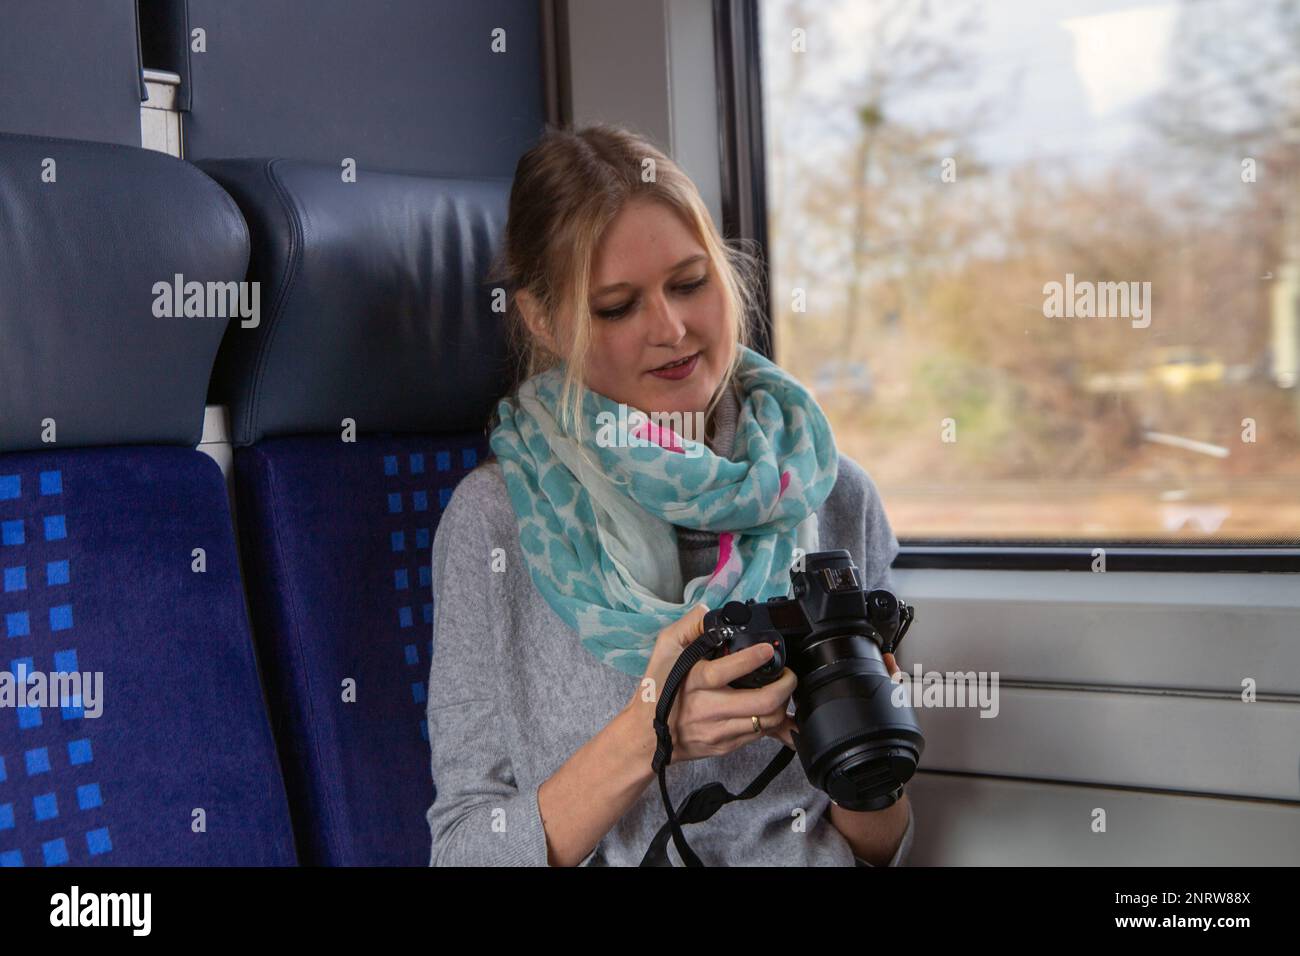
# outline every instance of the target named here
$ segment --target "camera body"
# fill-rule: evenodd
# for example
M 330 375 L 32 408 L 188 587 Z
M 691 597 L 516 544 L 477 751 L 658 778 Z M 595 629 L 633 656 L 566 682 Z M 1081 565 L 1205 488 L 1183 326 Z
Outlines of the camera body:
M 802 570 L 791 570 L 792 594 L 763 601 L 730 602 L 704 616 L 704 631 L 716 646 L 706 657 L 717 658 L 765 641 L 773 646 L 776 654 L 765 664 L 731 683 L 735 688 L 758 688 L 776 680 L 787 665 L 799 681 L 793 695 L 796 751 L 811 783 L 848 810 L 878 810 L 895 803 L 919 761 L 925 742 L 909 703 L 897 699 L 882 653 L 894 651 L 914 616 L 913 609 L 886 589 L 864 590 L 849 552 L 841 549 L 806 554 Z

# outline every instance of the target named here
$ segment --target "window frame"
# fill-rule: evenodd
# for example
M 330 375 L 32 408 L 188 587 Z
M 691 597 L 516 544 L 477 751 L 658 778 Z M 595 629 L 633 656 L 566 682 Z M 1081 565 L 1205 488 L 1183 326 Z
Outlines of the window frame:
M 770 360 L 774 356 L 775 331 L 770 299 L 771 286 L 761 49 L 760 0 L 713 0 L 723 232 L 727 240 L 745 239 L 761 262 L 761 307 L 755 317 L 754 348 Z M 928 568 L 1026 570 L 1090 570 L 1095 548 L 1105 549 L 1107 571 L 1206 572 L 1267 572 L 1300 573 L 1300 546 L 1283 544 L 1164 545 L 1112 539 L 1088 542 L 1072 539 L 1043 544 L 1015 539 L 994 543 L 957 539 L 900 538 L 900 552 L 894 568 Z

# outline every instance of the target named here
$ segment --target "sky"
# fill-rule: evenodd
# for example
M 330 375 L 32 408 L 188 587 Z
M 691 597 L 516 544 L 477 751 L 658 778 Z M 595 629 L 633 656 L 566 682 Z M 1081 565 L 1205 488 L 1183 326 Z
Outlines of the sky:
M 1170 41 L 1177 18 L 1178 3 L 1125 0 L 986 0 L 981 5 L 982 27 L 961 37 L 960 48 L 973 62 L 973 83 L 946 90 L 928 88 L 901 105 L 913 115 L 939 117 L 986 97 L 996 104 L 995 122 L 985 125 L 975 139 L 981 159 L 999 165 L 1060 155 L 1103 165 L 1138 142 L 1145 130 L 1140 111 L 1168 82 Z M 848 72 L 863 69 L 863 45 L 855 41 L 869 32 L 881 6 L 874 0 L 851 0 L 821 7 L 814 1 L 810 9 L 823 12 L 809 29 L 807 85 L 828 95 Z M 764 0 L 765 76 L 770 90 L 779 89 L 789 66 L 781 55 L 788 46 L 789 25 L 775 23 L 770 15 L 782 5 Z M 833 135 L 837 124 L 830 117 L 821 117 L 827 135 Z M 945 0 L 933 0 L 936 18 L 945 17 Z

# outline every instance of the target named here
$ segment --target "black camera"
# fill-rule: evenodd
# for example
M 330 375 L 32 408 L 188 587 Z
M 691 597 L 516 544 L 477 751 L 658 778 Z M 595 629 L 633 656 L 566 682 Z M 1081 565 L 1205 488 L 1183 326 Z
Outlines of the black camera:
M 770 598 L 765 602 L 732 602 L 706 614 L 703 624 L 709 659 L 736 652 L 760 642 L 772 643 L 776 654 L 758 669 L 732 682 L 736 688 L 758 688 L 776 680 L 788 665 L 799 681 L 793 694 L 796 750 L 810 782 L 847 810 L 880 810 L 896 802 L 917 767 L 925 742 L 909 703 L 896 701 L 883 653 L 894 652 L 914 617 L 913 609 L 882 588 L 865 593 L 848 550 L 807 553 L 801 570 L 791 569 L 792 596 Z

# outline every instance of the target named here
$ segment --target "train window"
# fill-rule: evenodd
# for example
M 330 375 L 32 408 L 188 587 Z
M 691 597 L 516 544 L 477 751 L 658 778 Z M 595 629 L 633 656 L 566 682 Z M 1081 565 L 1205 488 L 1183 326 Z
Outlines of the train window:
M 774 354 L 812 389 L 831 418 L 841 449 L 866 466 L 881 489 L 899 538 L 981 543 L 1126 541 L 1147 544 L 1294 544 L 1300 540 L 1300 9 L 1292 0 L 951 0 L 765 0 L 759 8 Z

